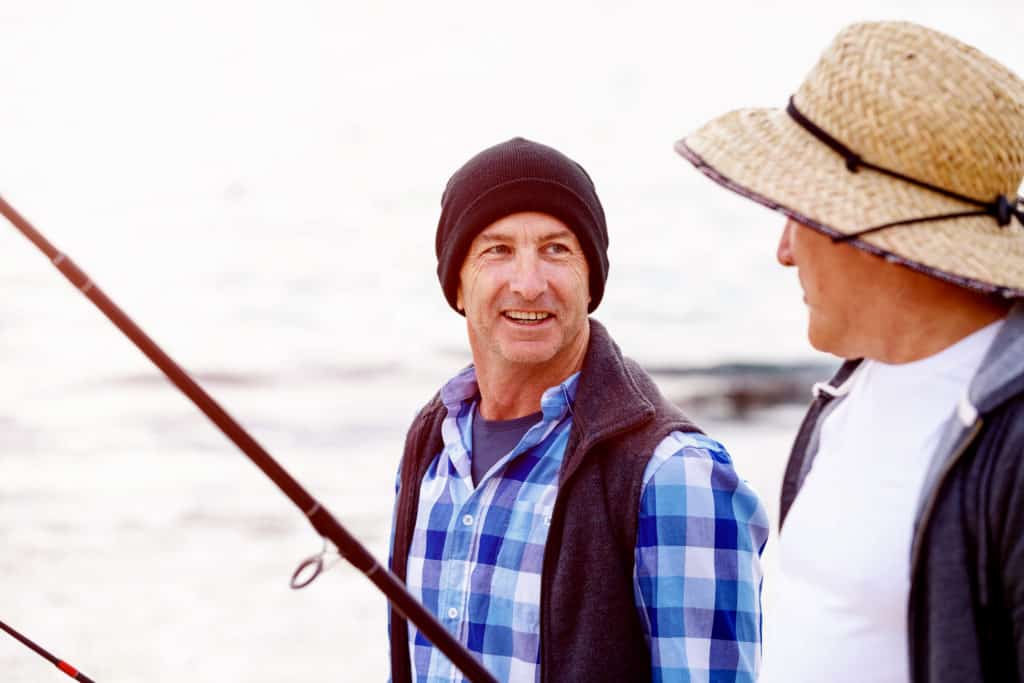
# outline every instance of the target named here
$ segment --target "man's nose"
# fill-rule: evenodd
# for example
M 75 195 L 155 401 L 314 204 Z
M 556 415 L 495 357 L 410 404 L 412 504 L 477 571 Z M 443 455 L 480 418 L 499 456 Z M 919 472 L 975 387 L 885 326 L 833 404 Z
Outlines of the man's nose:
M 787 267 L 795 265 L 791 246 L 792 232 L 796 227 L 793 221 L 789 218 L 784 227 L 777 248 L 776 258 L 778 262 L 782 265 Z
M 542 265 L 537 257 L 532 254 L 522 254 L 517 256 L 515 263 L 513 276 L 510 283 L 510 290 L 527 301 L 535 300 L 547 290 L 547 282 L 542 271 Z

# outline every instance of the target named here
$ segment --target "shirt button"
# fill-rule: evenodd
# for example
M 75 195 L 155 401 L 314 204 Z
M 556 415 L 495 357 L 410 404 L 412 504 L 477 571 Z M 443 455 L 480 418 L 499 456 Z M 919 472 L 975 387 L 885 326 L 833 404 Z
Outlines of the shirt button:
M 449 618 L 453 619 L 457 618 L 459 613 L 457 609 L 453 607 L 448 609 L 447 614 Z
M 462 523 L 466 526 L 472 526 L 474 522 L 474 517 L 470 514 L 465 514 L 462 519 Z

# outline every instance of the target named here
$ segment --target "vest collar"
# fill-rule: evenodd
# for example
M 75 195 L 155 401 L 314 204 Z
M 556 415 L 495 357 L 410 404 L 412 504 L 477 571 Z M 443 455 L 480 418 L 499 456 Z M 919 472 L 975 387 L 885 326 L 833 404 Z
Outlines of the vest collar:
M 654 418 L 656 408 L 639 386 L 633 371 L 627 364 L 619 348 L 602 324 L 591 318 L 589 344 L 582 367 L 578 389 L 573 406 L 574 423 L 561 476 L 563 482 L 579 467 L 585 454 L 600 442 L 610 439 Z
M 594 319 L 589 318 L 590 334 L 588 347 L 572 400 L 573 426 L 560 478 L 563 482 L 572 475 L 582 462 L 586 453 L 599 443 L 629 431 L 635 427 L 653 419 L 656 414 L 656 407 L 641 388 L 636 375 L 603 325 Z M 432 415 L 440 435 L 440 428 L 447 411 L 440 391 L 423 412 Z
M 457 417 L 465 413 L 472 404 L 479 399 L 479 389 L 476 377 L 475 366 L 471 364 L 461 370 L 440 389 L 439 397 L 449 417 Z M 560 421 L 568 412 L 572 412 L 572 406 L 578 385 L 579 372 L 575 372 L 559 384 L 547 388 L 541 396 L 540 405 L 544 421 Z

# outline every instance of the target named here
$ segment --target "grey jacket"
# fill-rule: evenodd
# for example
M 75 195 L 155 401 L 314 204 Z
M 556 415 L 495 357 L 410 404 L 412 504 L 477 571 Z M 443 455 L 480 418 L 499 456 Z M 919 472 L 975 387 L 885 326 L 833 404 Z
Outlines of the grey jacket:
M 917 508 L 911 554 L 911 580 L 908 632 L 912 681 L 919 683 L 978 681 L 1024 681 L 1024 302 L 1014 306 L 963 398 L 948 421 L 926 477 Z M 815 398 L 798 433 L 783 479 L 780 513 L 780 528 L 814 461 L 822 422 L 850 389 L 850 377 L 860 361 L 847 361 L 829 383 L 816 385 Z

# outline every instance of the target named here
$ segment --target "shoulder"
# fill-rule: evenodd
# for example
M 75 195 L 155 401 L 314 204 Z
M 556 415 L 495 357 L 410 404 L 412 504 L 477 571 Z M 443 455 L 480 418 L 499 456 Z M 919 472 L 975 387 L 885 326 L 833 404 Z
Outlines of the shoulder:
M 400 472 L 405 469 L 407 463 L 417 462 L 423 458 L 425 453 L 436 449 L 437 443 L 440 439 L 440 433 L 446 409 L 438 392 L 423 406 L 419 409 L 406 433 L 405 442 L 400 467 Z
M 674 431 L 654 445 L 654 452 L 647 464 L 647 470 L 644 474 L 644 484 L 669 463 L 671 470 L 688 462 L 701 466 L 709 466 L 716 463 L 732 468 L 732 459 L 722 444 L 706 434 L 699 432 Z
M 750 507 L 757 508 L 761 507 L 754 490 L 736 473 L 731 456 L 721 443 L 701 433 L 674 431 L 660 441 L 647 464 L 643 478 L 643 498 L 649 498 L 659 491 L 673 493 L 677 498 L 681 495 L 695 495 L 701 499 L 717 495 L 725 495 L 749 499 Z M 709 498 L 703 505 L 715 505 Z
M 734 472 L 732 460 L 725 447 L 717 441 L 700 432 L 673 431 L 663 438 L 654 449 L 644 474 L 643 482 L 645 486 L 656 479 L 662 482 L 679 480 L 680 484 L 689 481 L 695 484 L 697 479 L 706 479 L 706 475 L 717 469 L 722 469 L 723 473 Z
M 759 549 L 767 538 L 768 530 L 767 513 L 758 496 L 751 486 L 738 475 L 728 452 L 722 444 L 703 434 L 677 431 L 669 434 L 656 447 L 644 473 L 640 517 L 681 516 L 731 522 L 749 527 L 752 549 Z M 725 529 L 718 529 L 718 533 L 724 533 Z
M 423 405 L 418 409 L 414 416 L 408 431 L 408 435 L 410 435 L 426 423 L 430 423 L 436 420 L 439 415 L 443 416 L 445 412 L 445 407 L 442 400 L 440 391 L 438 391 Z

